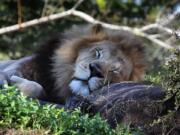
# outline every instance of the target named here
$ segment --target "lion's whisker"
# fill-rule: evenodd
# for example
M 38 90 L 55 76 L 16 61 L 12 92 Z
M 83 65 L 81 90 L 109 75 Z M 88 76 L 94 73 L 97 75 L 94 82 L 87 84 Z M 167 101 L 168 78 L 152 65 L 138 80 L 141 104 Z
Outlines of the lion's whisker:
M 103 85 L 105 85 L 107 80 L 108 80 L 108 75 L 109 71 L 107 69 L 106 71 L 103 83 Z

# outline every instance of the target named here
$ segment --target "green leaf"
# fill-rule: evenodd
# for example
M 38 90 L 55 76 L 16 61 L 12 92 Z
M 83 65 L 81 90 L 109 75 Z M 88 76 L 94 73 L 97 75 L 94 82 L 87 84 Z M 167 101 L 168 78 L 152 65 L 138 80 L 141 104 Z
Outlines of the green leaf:
M 106 0 L 96 0 L 96 2 L 100 10 L 104 10 L 106 7 Z

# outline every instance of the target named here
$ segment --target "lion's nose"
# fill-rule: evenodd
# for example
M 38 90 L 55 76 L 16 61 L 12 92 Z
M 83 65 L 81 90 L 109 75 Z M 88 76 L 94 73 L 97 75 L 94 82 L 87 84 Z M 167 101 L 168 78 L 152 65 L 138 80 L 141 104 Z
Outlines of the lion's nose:
M 96 63 L 92 63 L 90 64 L 89 65 L 90 70 L 91 72 L 91 77 L 97 77 L 101 78 L 104 76 L 102 74 L 100 65 Z

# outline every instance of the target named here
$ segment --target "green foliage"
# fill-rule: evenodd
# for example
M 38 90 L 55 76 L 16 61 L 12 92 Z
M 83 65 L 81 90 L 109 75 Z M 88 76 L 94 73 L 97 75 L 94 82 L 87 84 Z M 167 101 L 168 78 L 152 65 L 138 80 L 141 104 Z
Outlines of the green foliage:
M 171 55 L 167 58 L 165 63 L 164 66 L 161 67 L 159 72 L 157 73 L 152 71 L 145 76 L 145 78 L 146 80 L 151 82 L 162 86 L 165 91 L 165 94 L 166 96 L 164 100 L 170 99 L 171 97 L 175 96 L 175 112 L 180 106 L 180 50 L 173 50 Z M 167 114 L 168 117 L 172 115 L 174 113 L 172 112 L 169 113 L 169 114 Z
M 52 105 L 40 105 L 38 101 L 33 99 L 29 99 L 24 96 L 14 87 L 7 87 L 5 88 L 0 90 L 0 129 L 13 129 L 11 128 L 20 129 L 25 129 L 24 133 L 26 130 L 30 129 L 34 129 L 41 130 L 49 134 L 55 134 L 60 135 L 58 134 L 67 135 L 92 135 L 96 134 L 101 135 L 130 135 L 132 134 L 129 128 L 122 125 L 120 126 L 115 130 L 110 128 L 108 125 L 98 114 L 92 117 L 91 117 L 87 114 L 82 114 L 79 109 L 75 110 L 71 112 L 70 111 L 66 111 L 63 109 L 59 109 Z
M 152 85 L 157 84 L 160 86 L 161 85 L 165 92 L 165 97 L 164 99 L 160 101 L 163 105 L 164 109 L 165 109 L 162 114 L 155 119 L 153 121 L 149 126 L 155 129 L 157 128 L 162 129 L 161 134 L 168 134 L 174 130 L 176 125 L 178 125 L 179 118 L 180 102 L 180 50 L 174 50 L 170 53 L 172 54 L 164 61 L 166 61 L 165 64 L 160 66 L 158 64 L 158 69 L 151 71 L 149 71 L 145 77 L 145 80 L 152 83 Z M 176 133 L 172 133 L 170 134 L 174 134 Z M 174 101 L 175 98 L 175 103 Z
M 106 0 L 96 0 L 96 2 L 98 6 L 101 10 L 104 10 L 106 7 Z
M 152 72 L 150 72 L 146 74 L 145 77 L 145 81 L 150 82 L 154 84 L 161 84 L 162 79 L 161 72 L 156 73 Z
M 164 85 L 163 83 L 165 90 L 166 88 L 166 98 L 173 97 L 171 96 L 176 95 L 176 102 L 175 102 L 177 109 L 180 105 L 180 50 L 175 50 L 173 54 L 173 55 L 170 56 L 167 61 L 165 66 L 166 72 L 165 76 L 164 77 Z
M 136 129 L 136 131 L 131 131 L 130 127 L 128 125 L 120 124 L 119 124 L 116 129 L 116 131 L 117 135 L 143 135 L 142 131 Z

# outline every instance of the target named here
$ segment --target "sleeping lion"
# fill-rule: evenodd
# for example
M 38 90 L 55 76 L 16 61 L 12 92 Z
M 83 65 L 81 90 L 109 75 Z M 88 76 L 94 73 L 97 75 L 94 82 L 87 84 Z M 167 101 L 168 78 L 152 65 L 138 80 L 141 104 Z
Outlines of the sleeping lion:
M 31 56 L 23 58 L 19 60 L 13 60 L 0 63 L 1 76 L 1 80 L 5 80 L 10 83 L 14 83 L 26 96 L 33 97 L 57 103 L 65 103 L 68 98 L 73 94 L 84 96 L 88 96 L 91 92 L 99 89 L 103 86 L 111 83 L 115 83 L 123 81 L 138 81 L 141 79 L 144 72 L 146 63 L 144 51 L 142 44 L 137 37 L 126 31 L 115 31 L 106 29 L 97 23 L 96 25 L 80 26 L 75 26 L 66 32 L 62 33 L 50 40 L 40 47 L 40 49 Z M 27 82 L 31 84 L 31 86 L 26 87 Z

